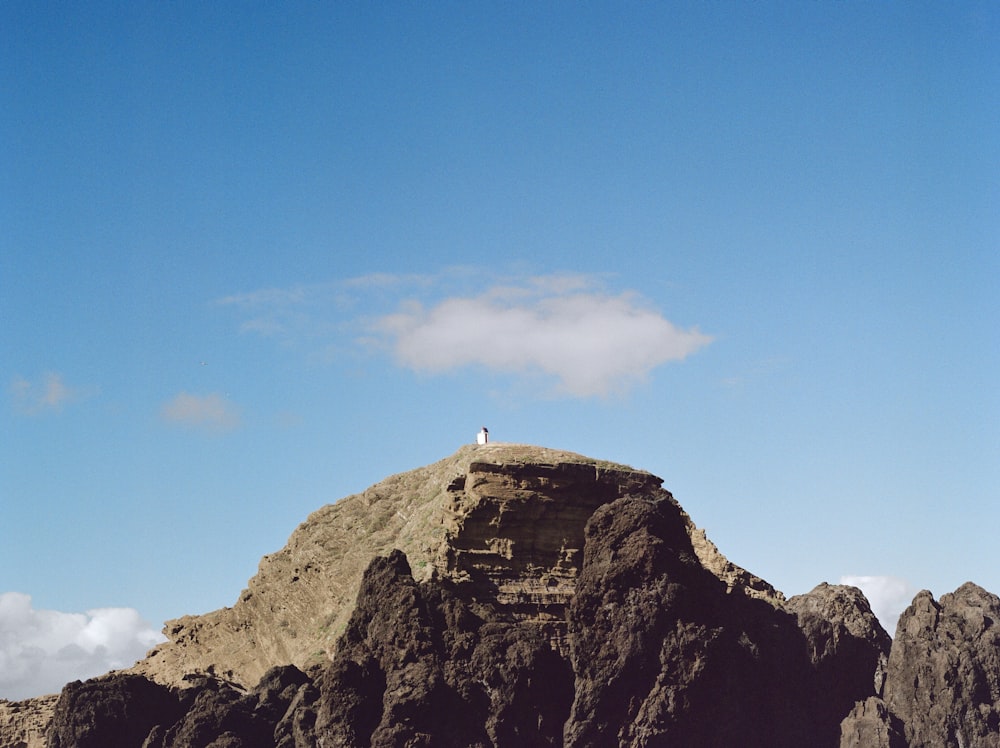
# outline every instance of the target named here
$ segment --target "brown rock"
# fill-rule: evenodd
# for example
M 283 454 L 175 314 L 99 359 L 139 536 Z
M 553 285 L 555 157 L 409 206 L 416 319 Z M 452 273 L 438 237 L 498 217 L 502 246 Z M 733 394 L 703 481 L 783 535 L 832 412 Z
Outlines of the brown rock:
M 709 571 L 725 583 L 728 593 L 737 592 L 746 596 L 763 600 L 777 607 L 783 606 L 785 599 L 784 595 L 763 579 L 729 561 L 708 538 L 704 530 L 697 528 L 684 513 L 693 549 L 701 564 Z
M 562 621 L 566 606 L 573 593 L 583 551 L 584 527 L 596 508 L 629 493 L 644 494 L 658 490 L 663 480 L 646 472 L 605 463 L 560 461 L 555 463 L 516 460 L 508 450 L 501 461 L 476 460 L 469 465 L 467 474 L 450 489 L 445 509 L 447 518 L 443 559 L 436 561 L 442 576 L 477 588 L 471 593 L 483 595 L 505 607 L 515 618 Z
M 45 732 L 50 722 L 59 695 L 55 694 L 18 701 L 11 701 L 0 699 L 0 748 L 45 748 Z

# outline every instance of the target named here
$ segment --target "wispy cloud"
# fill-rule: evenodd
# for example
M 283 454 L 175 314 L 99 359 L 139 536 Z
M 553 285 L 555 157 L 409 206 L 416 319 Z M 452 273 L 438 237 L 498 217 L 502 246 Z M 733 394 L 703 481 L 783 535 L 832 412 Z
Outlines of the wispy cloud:
M 436 277 L 427 275 L 376 273 L 336 281 L 299 284 L 284 288 L 266 288 L 226 296 L 215 300 L 215 305 L 236 309 L 243 318 L 239 331 L 273 339 L 285 344 L 298 345 L 342 334 L 347 330 L 358 328 L 359 321 L 351 316 L 359 313 L 358 308 L 373 304 L 394 302 L 402 294 L 429 289 L 454 272 L 448 272 Z
M 428 287 L 433 285 L 436 281 L 436 277 L 428 274 L 397 274 L 377 272 L 345 280 L 342 285 L 347 288 L 364 289 L 374 288 L 381 289 L 419 286 Z M 455 274 L 455 269 L 450 274 Z
M 136 610 L 129 608 L 103 608 L 90 610 L 85 613 L 71 613 L 34 609 L 30 595 L 14 592 L 0 593 L 0 698 L 16 700 L 59 691 L 69 681 L 93 677 L 112 670 L 131 666 L 150 649 L 165 638 L 144 620 Z
M 196 395 L 185 392 L 181 392 L 161 407 L 161 416 L 167 423 L 218 432 L 232 430 L 238 428 L 242 421 L 239 409 L 225 397 L 217 393 L 212 393 L 205 395 Z
M 246 317 L 239 327 L 241 332 L 258 334 L 265 337 L 284 338 L 297 334 L 310 320 L 306 310 L 329 290 L 329 286 L 311 285 L 298 285 L 287 288 L 270 288 L 230 295 L 216 300 L 217 305 L 234 307 L 240 310 Z
M 904 579 L 891 576 L 883 576 L 845 575 L 840 578 L 840 584 L 854 586 L 860 589 L 868 600 L 873 612 L 890 636 L 894 635 L 899 616 L 911 602 L 917 590 Z
M 671 322 L 647 300 L 634 291 L 607 291 L 603 276 L 569 273 L 500 277 L 466 268 L 453 268 L 436 276 L 375 274 L 333 283 L 296 286 L 288 289 L 267 289 L 221 298 L 217 303 L 238 308 L 244 313 L 240 329 L 294 344 L 311 341 L 318 350 L 387 351 L 401 367 L 432 374 L 468 367 L 547 380 L 557 394 L 579 397 L 604 396 L 625 391 L 665 363 L 682 360 L 713 340 L 695 327 L 683 329 Z
M 66 404 L 84 397 L 89 393 L 79 388 L 72 388 L 66 384 L 61 373 L 47 372 L 35 382 L 16 376 L 11 382 L 8 389 L 15 409 L 24 414 L 35 415 L 61 411 Z

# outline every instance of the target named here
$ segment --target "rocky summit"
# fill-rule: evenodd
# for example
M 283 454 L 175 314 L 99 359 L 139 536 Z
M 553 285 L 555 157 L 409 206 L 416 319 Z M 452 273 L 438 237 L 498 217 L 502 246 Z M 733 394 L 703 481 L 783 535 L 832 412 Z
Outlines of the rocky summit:
M 166 623 L 167 641 L 131 670 L 69 685 L 56 697 L 0 704 L 0 748 L 116 748 L 407 746 L 714 746 L 947 747 L 1000 746 L 1000 666 L 998 630 L 1000 599 L 970 583 L 938 601 L 922 591 L 900 619 L 894 641 L 883 631 L 859 589 L 825 584 L 788 600 L 765 581 L 727 560 L 651 473 L 566 452 L 523 445 L 491 444 L 464 447 L 446 460 L 386 480 L 315 512 L 294 532 L 285 548 L 266 557 L 233 607 Z

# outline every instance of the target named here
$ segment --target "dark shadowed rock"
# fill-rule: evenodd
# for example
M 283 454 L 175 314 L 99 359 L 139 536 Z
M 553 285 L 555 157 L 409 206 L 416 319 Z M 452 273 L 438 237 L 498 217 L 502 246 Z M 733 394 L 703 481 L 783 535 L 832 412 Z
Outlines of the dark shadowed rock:
M 166 688 L 138 675 L 120 674 L 84 682 L 76 681 L 65 686 L 58 700 L 48 734 L 48 745 L 52 748 L 135 748 L 142 745 L 149 734 L 156 726 L 171 725 L 180 715 L 181 709 L 176 697 Z
M 691 545 L 680 509 L 666 491 L 654 497 L 627 497 L 597 509 L 587 527 L 584 563 L 569 612 L 576 697 L 565 730 L 566 746 L 641 746 L 664 745 L 717 746 L 834 746 L 838 743 L 840 714 L 833 722 L 813 704 L 817 676 L 795 617 L 761 600 L 727 592 L 726 585 L 700 565 Z M 864 664 L 865 683 L 848 704 L 871 693 L 871 670 Z M 845 660 L 847 670 L 856 665 Z M 860 680 L 852 671 L 850 681 Z
M 458 597 L 449 582 L 433 580 L 419 585 L 413 580 L 402 552 L 374 561 L 363 577 L 358 603 L 334 661 L 323 676 L 316 735 L 326 745 L 361 746 L 437 745 L 441 746 L 558 745 L 571 698 L 572 676 L 565 661 L 552 649 L 548 639 L 535 625 L 514 621 L 486 605 L 476 605 Z
M 255 699 L 230 683 L 211 677 L 192 678 L 192 685 L 179 693 L 183 714 L 164 734 L 161 742 L 149 741 L 147 748 L 192 748 L 211 745 L 219 748 L 223 745 L 233 748 L 262 748 L 270 745 L 273 727 L 254 714 Z
M 317 714 L 317 704 L 320 693 L 318 688 L 310 681 L 299 687 L 291 701 L 284 715 L 276 725 L 274 731 L 275 748 L 315 748 L 315 726 Z
M 270 670 L 250 694 L 230 683 L 208 675 L 190 676 L 184 689 L 169 689 L 135 674 L 118 674 L 85 682 L 70 683 L 61 693 L 49 731 L 48 744 L 51 748 L 116 748 L 262 748 L 281 745 L 285 748 L 301 748 L 314 745 L 309 710 L 317 692 L 308 677 L 292 665 Z M 312 701 L 308 699 L 310 688 L 314 695 Z
M 309 676 L 293 665 L 271 667 L 251 693 L 256 702 L 253 709 L 256 718 L 270 725 L 277 725 L 286 715 L 290 706 L 303 688 L 311 684 Z
M 1000 745 L 1000 625 L 1000 598 L 971 583 L 966 583 L 953 593 L 943 595 L 937 603 L 928 591 L 920 592 L 900 617 L 889 660 L 885 700 L 892 712 L 902 720 L 910 748 L 994 748 Z
M 445 683 L 431 618 L 404 555 L 397 550 L 389 556 L 374 560 L 363 578 L 356 608 L 341 643 L 342 650 L 324 678 L 321 690 L 323 701 L 319 716 L 319 732 L 332 745 L 426 745 L 444 726 L 441 722 L 458 707 Z
M 871 696 L 867 700 L 857 703 L 841 724 L 841 733 L 840 748 L 907 748 L 902 725 L 898 718 L 891 714 L 881 697 Z

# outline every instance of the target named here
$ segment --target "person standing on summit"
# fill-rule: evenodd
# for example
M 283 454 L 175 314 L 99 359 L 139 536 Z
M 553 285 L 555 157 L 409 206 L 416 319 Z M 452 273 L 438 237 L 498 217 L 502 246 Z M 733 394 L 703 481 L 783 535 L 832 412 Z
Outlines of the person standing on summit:
M 488 443 L 489 435 L 488 430 L 484 425 L 481 430 L 477 435 L 477 444 L 484 445 Z

